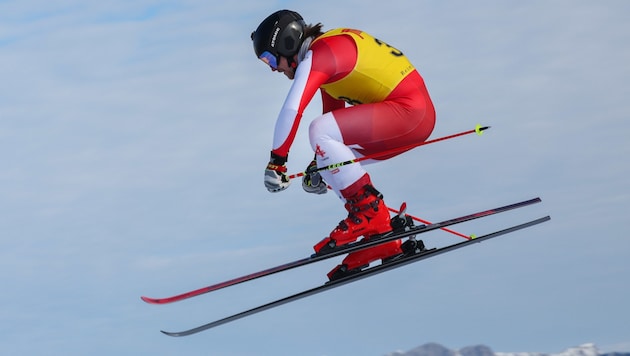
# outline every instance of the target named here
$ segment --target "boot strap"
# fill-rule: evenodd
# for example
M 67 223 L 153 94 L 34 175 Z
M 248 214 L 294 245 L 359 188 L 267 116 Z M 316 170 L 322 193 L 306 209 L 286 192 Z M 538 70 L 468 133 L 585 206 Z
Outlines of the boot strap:
M 362 193 L 356 195 L 352 197 L 347 199 L 347 202 L 353 205 L 355 205 L 362 200 L 367 198 L 372 195 L 376 197 L 378 200 L 383 199 L 383 195 L 375 188 L 371 185 L 365 185 L 363 190 Z
M 371 209 L 378 210 L 378 206 L 381 200 L 383 199 L 383 195 L 375 188 L 371 185 L 368 184 L 363 187 L 363 191 L 350 199 L 347 199 L 347 203 L 349 204 L 350 211 L 356 213 L 364 211 Z M 364 204 L 358 204 L 362 201 L 366 199 L 371 196 L 375 196 L 377 198 L 370 203 Z

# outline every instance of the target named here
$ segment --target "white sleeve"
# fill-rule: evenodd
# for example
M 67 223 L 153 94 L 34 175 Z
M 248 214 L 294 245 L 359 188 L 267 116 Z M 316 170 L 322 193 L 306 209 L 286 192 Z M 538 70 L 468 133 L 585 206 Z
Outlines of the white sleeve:
M 273 150 L 282 156 L 286 156 L 295 136 L 303 112 L 306 107 L 313 97 L 312 90 L 307 90 L 307 86 L 312 64 L 312 51 L 308 51 L 305 57 L 299 64 L 296 70 L 293 82 L 278 116 L 275 127 L 273 142 Z

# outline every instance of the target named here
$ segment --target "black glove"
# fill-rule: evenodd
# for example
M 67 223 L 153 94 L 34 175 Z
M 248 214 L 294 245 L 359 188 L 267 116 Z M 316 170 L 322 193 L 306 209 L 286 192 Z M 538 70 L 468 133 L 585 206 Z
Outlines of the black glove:
M 319 172 L 315 171 L 317 168 L 317 163 L 314 159 L 307 168 L 302 180 L 302 186 L 305 191 L 309 193 L 318 194 L 324 194 L 328 191 L 327 184 L 323 180 Z

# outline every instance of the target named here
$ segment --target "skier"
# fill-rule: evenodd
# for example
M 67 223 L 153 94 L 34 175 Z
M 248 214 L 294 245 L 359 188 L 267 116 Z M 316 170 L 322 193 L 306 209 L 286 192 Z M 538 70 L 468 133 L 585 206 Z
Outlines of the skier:
M 341 28 L 323 32 L 321 23 L 307 25 L 301 15 L 289 10 L 280 10 L 267 17 L 251 35 L 256 56 L 274 70 L 283 74 L 293 82 L 276 122 L 270 160 L 265 169 L 264 184 L 270 192 L 280 192 L 290 185 L 286 166 L 288 155 L 305 108 L 320 88 L 324 113 L 312 121 L 309 128 L 309 138 L 315 157 L 308 168 L 321 167 L 423 142 L 428 139 L 435 125 L 435 110 L 422 78 L 416 69 L 399 50 L 360 30 Z M 302 181 L 303 189 L 309 193 L 325 194 L 329 185 L 345 204 L 348 215 L 328 236 L 314 246 L 315 251 L 323 253 L 328 249 L 355 241 L 362 236 L 366 238 L 391 231 L 390 216 L 382 195 L 375 187 L 363 165 L 357 163 L 319 172 L 307 172 Z M 328 279 L 333 280 L 360 270 L 374 261 L 387 259 L 402 254 L 401 241 L 397 240 L 349 254 L 341 263 L 328 273 Z M 399 153 L 378 157 L 379 160 L 390 158 Z

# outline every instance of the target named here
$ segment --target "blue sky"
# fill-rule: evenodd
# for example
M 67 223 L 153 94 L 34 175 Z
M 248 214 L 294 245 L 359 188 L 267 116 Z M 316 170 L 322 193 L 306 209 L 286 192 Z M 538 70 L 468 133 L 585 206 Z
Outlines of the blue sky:
M 630 210 L 629 167 L 630 26 L 627 21 L 630 5 L 627 1 L 387 1 L 258 2 L 247 0 L 220 5 L 202 1 L 113 1 L 90 4 L 71 0 L 50 2 L 0 1 L 0 284 L 0 350 L 4 354 L 83 354 L 380 355 L 434 341 L 454 349 L 483 343 L 498 351 L 558 352 L 585 342 L 595 342 L 602 351 L 630 351 L 629 241 L 624 224 Z M 180 331 L 324 282 L 326 272 L 339 261 L 324 262 L 170 306 L 145 305 L 140 295 L 163 297 L 302 257 L 345 216 L 335 196 L 307 196 L 297 184 L 281 194 L 269 194 L 261 184 L 276 115 L 291 82 L 269 70 L 253 56 L 249 34 L 266 15 L 282 7 L 297 10 L 310 22 L 324 22 L 325 28 L 358 27 L 403 50 L 424 76 L 439 114 L 433 138 L 473 128 L 478 123 L 493 126 L 483 137 L 469 136 L 421 148 L 368 168 L 390 206 L 406 201 L 410 212 L 433 222 L 538 196 L 544 201 L 534 207 L 457 226 L 459 232 L 479 235 L 550 213 L 552 221 L 533 228 L 349 285 L 187 338 L 173 339 L 160 334 L 159 329 Z M 306 124 L 321 111 L 317 98 L 308 109 L 288 163 L 290 172 L 302 171 L 311 159 Z M 425 236 L 425 243 L 434 247 L 459 241 L 442 231 Z

